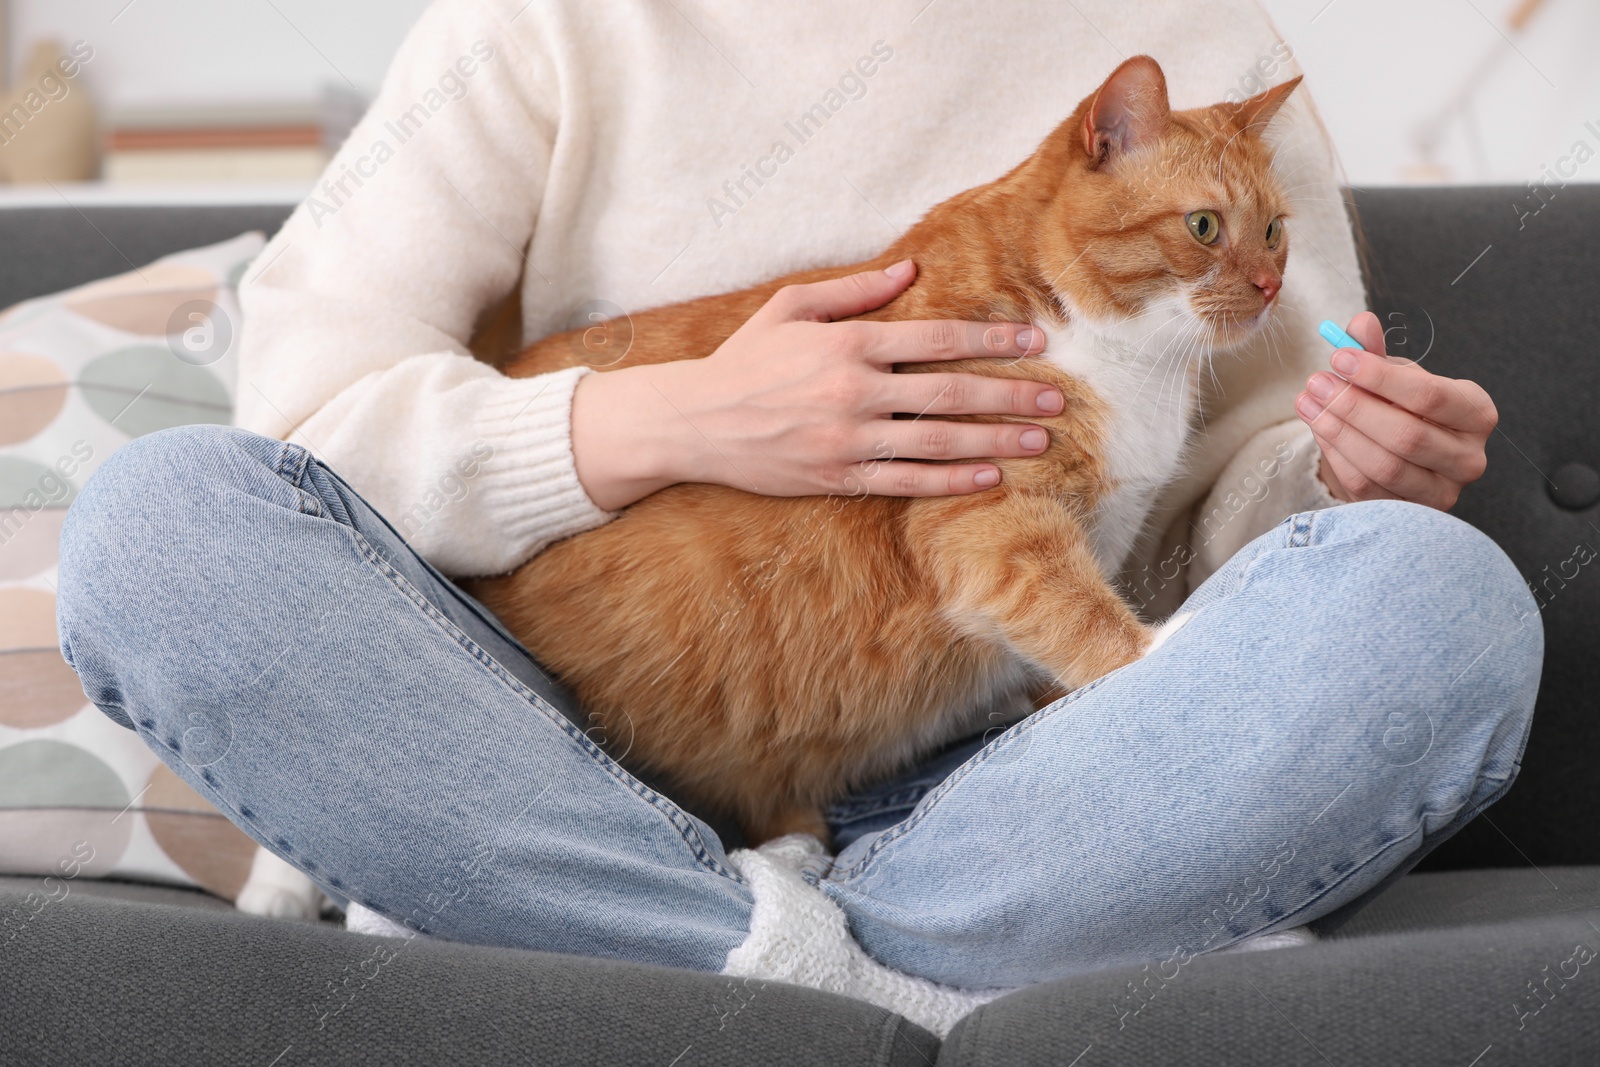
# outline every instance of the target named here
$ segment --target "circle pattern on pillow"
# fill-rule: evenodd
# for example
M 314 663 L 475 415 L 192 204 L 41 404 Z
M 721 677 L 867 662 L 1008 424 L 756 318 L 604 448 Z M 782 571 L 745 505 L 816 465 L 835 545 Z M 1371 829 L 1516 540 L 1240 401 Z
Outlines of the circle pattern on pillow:
M 0 455 L 0 580 L 25 578 L 39 573 L 54 565 L 62 519 L 75 494 L 74 486 L 55 471 L 33 460 L 15 456 Z
M 35 513 L 30 513 L 10 531 L 0 529 L 0 582 L 28 578 L 41 573 L 55 566 L 57 560 L 59 539 L 67 511 L 65 507 L 44 508 Z M 15 517 L 14 505 L 0 505 L 0 512 L 10 512 Z M 4 517 L 0 515 L 0 526 L 4 525 Z
M 163 763 L 152 772 L 143 801 L 145 818 L 155 839 L 169 858 L 200 886 L 221 897 L 233 900 L 243 887 L 250 873 L 257 844 L 225 818 Z
M 65 301 L 65 306 L 76 314 L 124 332 L 151 337 L 165 337 L 169 320 L 180 305 L 193 300 L 216 301 L 219 279 L 212 270 L 198 266 L 173 263 L 158 263 L 136 272 L 86 286 L 78 290 Z
M 0 446 L 14 444 L 30 439 L 56 419 L 65 403 L 70 383 L 63 372 L 49 360 L 26 353 L 0 352 Z
M 17 873 L 53 872 L 63 859 L 84 858 L 75 846 L 84 841 L 94 849 L 78 876 L 99 877 L 110 871 L 127 849 L 136 819 L 127 811 L 131 798 L 115 770 L 79 746 L 52 740 L 31 740 L 0 750 L 0 872 Z
M 55 596 L 48 591 L 29 588 L 0 588 L 0 649 L 54 649 L 58 647 L 55 622 Z
M 0 725 L 20 729 L 36 729 L 62 721 L 72 716 L 86 701 L 77 676 L 64 661 L 58 648 L 55 624 L 55 597 L 47 591 L 25 588 L 0 588 Z
M 42 463 L 16 456 L 0 456 L 0 509 L 8 510 L 19 508 L 36 511 L 48 506 L 66 507 L 76 495 L 76 488 Z M 15 529 L 14 525 L 5 529 Z
M 227 423 L 231 416 L 231 401 L 222 383 L 210 371 L 178 360 L 167 346 L 135 346 L 108 353 L 84 367 L 78 384 L 89 407 L 108 423 L 135 437 L 172 427 L 201 423 Z
M 266 242 L 253 232 L 216 245 L 180 253 L 125 275 L 0 310 L 0 873 L 62 876 L 65 861 L 82 876 L 193 884 L 232 900 L 247 880 L 259 847 L 164 766 L 142 740 L 91 705 L 56 644 L 54 584 L 60 534 L 68 507 L 97 466 L 131 438 L 176 425 L 230 422 L 238 327 L 237 284 Z
M 56 649 L 42 650 L 0 649 L 0 724 L 20 730 L 38 729 L 67 719 L 83 706 L 85 698 L 80 681 Z

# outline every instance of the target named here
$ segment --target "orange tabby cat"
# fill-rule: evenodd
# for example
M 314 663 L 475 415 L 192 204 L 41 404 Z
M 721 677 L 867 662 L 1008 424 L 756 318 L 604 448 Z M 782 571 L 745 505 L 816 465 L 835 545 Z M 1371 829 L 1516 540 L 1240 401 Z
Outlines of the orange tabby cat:
M 638 502 L 612 523 L 550 547 L 509 576 L 478 582 L 473 590 L 579 698 L 584 709 L 634 761 L 664 775 L 687 805 L 734 816 L 752 843 L 797 830 L 827 838 L 822 808 L 852 788 L 890 774 L 939 745 L 981 727 L 983 710 L 1024 703 L 1042 680 L 1072 689 L 1142 656 L 1152 637 L 1109 584 L 1143 522 L 1156 490 L 1177 473 L 1194 406 L 1194 370 L 1214 347 L 1242 341 L 1269 316 L 1286 264 L 1285 197 L 1270 173 L 1271 151 L 1259 135 L 1300 79 L 1238 104 L 1172 113 L 1159 64 L 1142 56 L 1126 61 L 1027 160 L 996 181 L 949 198 L 879 256 L 864 263 L 791 275 L 747 290 L 635 314 L 625 366 L 711 353 L 784 285 L 828 279 L 913 258 L 921 270 L 914 286 L 868 318 L 1039 321 L 1051 338 L 1043 358 L 906 365 L 899 370 L 952 369 L 1055 383 L 1067 399 L 1061 415 L 1033 420 L 1052 431 L 1052 444 L 1037 458 L 1001 460 L 1001 486 L 975 495 L 929 499 L 862 497 L 768 498 L 714 485 L 676 485 Z M 583 347 L 566 334 L 543 339 L 509 362 L 507 374 L 533 375 L 580 363 Z

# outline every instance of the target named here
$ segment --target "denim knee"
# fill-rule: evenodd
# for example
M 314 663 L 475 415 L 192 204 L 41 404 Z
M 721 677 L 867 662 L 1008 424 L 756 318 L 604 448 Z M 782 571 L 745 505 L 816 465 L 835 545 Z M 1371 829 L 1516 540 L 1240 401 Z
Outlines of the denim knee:
M 284 444 L 230 426 L 198 425 L 169 429 L 137 438 L 115 451 L 89 480 L 69 510 L 61 533 L 57 605 L 58 635 L 63 656 L 79 675 L 88 698 L 122 726 L 134 726 L 122 709 L 119 665 L 127 656 L 147 651 L 148 628 L 154 614 L 148 592 L 175 574 L 204 572 L 206 542 L 217 544 L 213 504 L 220 494 L 241 486 L 250 474 L 283 462 Z M 195 537 L 200 511 L 210 510 L 211 537 Z
M 1536 673 L 1543 656 L 1543 631 L 1537 603 L 1514 563 L 1488 535 L 1450 514 L 1410 502 L 1383 500 L 1351 504 L 1323 513 L 1335 521 L 1337 539 L 1370 542 L 1372 550 L 1362 553 L 1366 582 L 1387 617 L 1407 614 L 1407 605 L 1424 604 L 1428 617 L 1422 624 L 1435 626 L 1459 640 L 1484 644 L 1510 642 L 1523 669 L 1501 677 L 1524 675 L 1530 665 Z
M 1536 603 L 1516 567 L 1492 539 L 1468 523 L 1435 509 L 1400 501 L 1370 501 L 1322 512 L 1313 545 L 1325 534 L 1330 541 L 1352 546 L 1352 561 L 1360 570 L 1348 592 L 1367 606 L 1350 624 L 1371 626 L 1390 638 L 1367 669 L 1394 680 L 1398 694 L 1376 723 L 1375 756 L 1387 766 L 1413 769 L 1442 811 L 1499 791 L 1516 775 L 1531 724 L 1543 659 L 1544 635 Z

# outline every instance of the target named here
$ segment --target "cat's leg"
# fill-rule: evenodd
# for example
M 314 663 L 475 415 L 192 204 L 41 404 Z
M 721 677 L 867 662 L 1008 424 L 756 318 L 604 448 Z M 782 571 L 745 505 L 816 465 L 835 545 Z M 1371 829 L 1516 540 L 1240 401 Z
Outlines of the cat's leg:
M 831 836 L 826 819 L 820 806 L 814 804 L 790 803 L 763 814 L 748 816 L 740 822 L 748 844 L 752 848 L 771 840 L 795 833 L 811 835 L 828 847 L 831 843 Z
M 1084 526 L 1060 503 L 1044 496 L 1013 493 L 995 498 L 924 509 L 911 527 L 927 566 L 938 583 L 946 614 L 977 636 L 1004 635 L 1018 653 L 1048 671 L 1067 689 L 1075 688 L 1141 657 L 1151 641 L 1149 632 L 1101 574 Z
M 312 920 L 317 918 L 323 901 L 322 893 L 308 877 L 265 848 L 258 848 L 253 858 L 250 874 L 235 900 L 236 907 L 242 912 L 266 916 Z

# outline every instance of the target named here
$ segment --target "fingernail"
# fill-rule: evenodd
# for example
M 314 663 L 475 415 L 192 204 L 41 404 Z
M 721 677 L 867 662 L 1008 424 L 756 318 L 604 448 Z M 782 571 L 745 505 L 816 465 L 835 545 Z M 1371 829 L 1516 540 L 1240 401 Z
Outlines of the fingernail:
M 1337 390 L 1334 380 L 1329 376 L 1321 374 L 1316 374 L 1308 381 L 1308 391 L 1319 399 L 1326 401 L 1332 398 Z
M 1315 419 L 1321 416 L 1325 409 L 1312 396 L 1302 393 L 1297 400 L 1296 407 L 1298 412 L 1308 419 Z
M 908 259 L 894 264 L 886 268 L 884 273 L 890 277 L 898 280 L 909 276 L 913 269 L 913 262 Z
M 974 476 L 974 482 L 981 488 L 987 488 L 996 485 L 1000 480 L 1000 473 L 998 469 L 993 467 L 986 467 L 977 471 Z
M 1331 358 L 1332 367 L 1344 376 L 1352 375 L 1359 370 L 1360 362 L 1359 357 L 1353 352 L 1347 349 L 1341 349 L 1335 351 Z
M 1041 412 L 1053 414 L 1063 410 L 1064 404 L 1064 397 L 1058 390 L 1050 389 L 1039 394 L 1036 403 Z
M 1041 451 L 1048 445 L 1048 435 L 1043 429 L 1031 428 L 1022 432 L 1019 439 L 1021 447 L 1030 451 Z
M 1024 327 L 1017 332 L 1016 337 L 1016 345 L 1023 353 L 1027 353 L 1031 348 L 1035 340 L 1035 330 L 1031 327 Z

